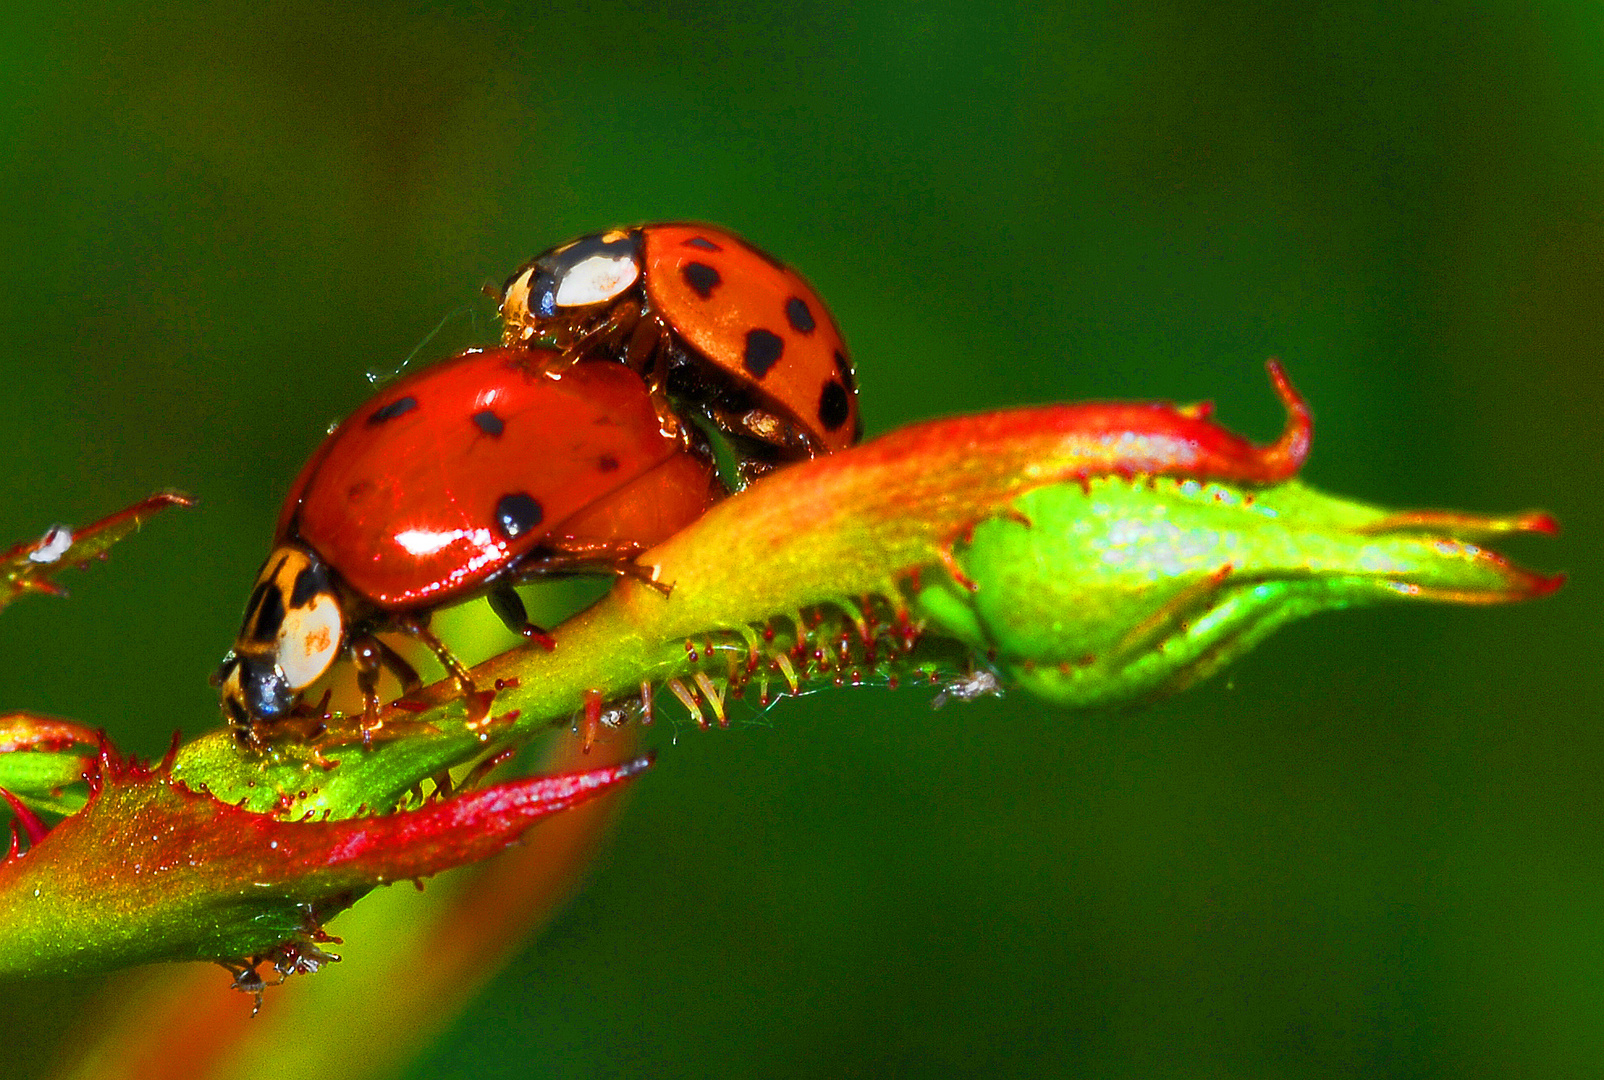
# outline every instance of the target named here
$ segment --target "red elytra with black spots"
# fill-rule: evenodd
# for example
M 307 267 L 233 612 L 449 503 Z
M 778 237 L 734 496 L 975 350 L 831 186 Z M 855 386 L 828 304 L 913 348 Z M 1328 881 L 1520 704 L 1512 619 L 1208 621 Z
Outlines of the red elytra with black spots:
M 664 433 L 639 375 L 611 363 L 577 363 L 556 379 L 541 373 L 542 351 L 495 348 L 468 351 L 393 383 L 332 432 L 299 475 L 279 517 L 277 541 L 296 539 L 313 548 L 350 588 L 381 609 L 432 606 L 470 593 L 498 575 L 539 573 L 541 555 L 592 556 L 598 564 L 653 546 L 699 516 L 723 492 L 709 464 Z
M 724 493 L 704 448 L 665 428 L 645 381 L 628 367 L 606 362 L 571 364 L 553 377 L 553 355 L 521 347 L 468 351 L 395 382 L 333 430 L 297 478 L 280 516 L 273 551 L 260 569 L 239 632 L 215 677 L 224 714 L 252 741 L 300 713 L 301 694 L 343 658 L 352 662 L 363 698 L 363 737 L 379 729 L 379 672 L 395 673 L 405 694 L 423 685 L 418 672 L 376 634 L 398 630 L 427 645 L 470 701 L 470 717 L 488 706 L 467 670 L 427 626 L 433 607 L 484 593 L 510 629 L 552 647 L 550 636 L 530 622 L 512 584 L 543 573 L 608 571 L 652 579 L 634 557 L 697 518 Z
M 485 593 L 510 629 L 551 645 L 546 633 L 529 623 L 512 583 L 540 574 L 605 571 L 650 578 L 632 559 L 693 521 L 724 493 L 707 454 L 664 428 L 650 393 L 638 373 L 610 361 L 573 364 L 556 377 L 548 372 L 553 356 L 536 350 L 498 348 L 468 351 L 394 383 L 330 433 L 298 476 L 279 518 L 274 549 L 260 572 L 235 643 L 215 676 L 225 716 L 256 740 L 269 724 L 296 716 L 301 695 L 342 657 L 353 661 L 364 700 L 364 732 L 379 727 L 379 671 L 390 670 L 408 694 L 422 684 L 415 669 L 375 634 L 386 631 L 406 632 L 429 646 L 465 695 L 476 695 L 470 674 L 426 625 L 433 607 Z
M 516 270 L 503 291 L 504 338 L 509 344 L 547 337 L 564 346 L 603 343 L 618 358 L 641 368 L 665 363 L 654 343 L 643 348 L 639 322 L 654 323 L 701 368 L 700 378 L 677 379 L 659 366 L 652 376 L 680 403 L 703 409 L 723 430 L 770 446 L 779 458 L 805 457 L 846 448 L 862 438 L 855 371 L 840 331 L 820 296 L 797 272 L 726 230 L 698 223 L 662 223 L 592 234 L 552 249 Z

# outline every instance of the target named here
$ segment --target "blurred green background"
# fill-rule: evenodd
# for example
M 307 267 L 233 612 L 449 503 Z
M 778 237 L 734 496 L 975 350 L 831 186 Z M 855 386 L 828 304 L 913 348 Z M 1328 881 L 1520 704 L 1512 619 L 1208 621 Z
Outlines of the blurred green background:
M 34 708 L 104 725 L 140 753 L 217 722 L 207 675 L 228 645 L 287 483 L 322 433 L 446 319 L 422 358 L 492 335 L 493 306 L 476 291 L 550 243 L 618 222 L 687 217 L 725 223 L 801 268 L 829 301 L 856 354 L 869 434 L 943 412 L 1092 397 L 1215 398 L 1226 424 L 1267 439 L 1281 423 L 1261 362 L 1278 354 L 1318 412 L 1311 483 L 1378 503 L 1556 511 L 1567 535 L 1508 545 L 1529 563 L 1574 573 L 1556 600 L 1508 609 L 1397 608 L 1325 617 L 1286 631 L 1219 681 L 1139 711 L 1069 714 L 1018 696 L 932 713 L 927 691 L 818 694 L 721 733 L 655 728 L 662 751 L 583 894 L 499 976 L 408 1075 L 419 1077 L 1060 1074 L 1119 1077 L 1592 1076 L 1604 1071 L 1604 791 L 1598 480 L 1604 419 L 1604 4 L 1257 4 L 397 4 L 33 3 L 0 21 L 1 539 L 87 521 L 166 484 L 197 493 L 203 509 L 161 520 L 71 585 L 71 601 L 30 600 L 0 618 L 0 708 Z M 24 1026 L 60 989 L 5 987 L 11 1057 L 32 1059 Z

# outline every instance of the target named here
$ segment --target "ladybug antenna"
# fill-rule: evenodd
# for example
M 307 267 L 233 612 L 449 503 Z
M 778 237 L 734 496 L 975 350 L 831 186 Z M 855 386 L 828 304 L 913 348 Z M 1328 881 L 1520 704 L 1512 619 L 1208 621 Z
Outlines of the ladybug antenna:
M 473 319 L 474 315 L 471 305 L 464 304 L 447 313 L 427 335 L 423 338 L 396 368 L 388 372 L 369 370 L 366 374 L 367 381 L 374 385 L 386 383 L 400 376 L 423 349 L 429 345 L 449 323 L 466 313 Z

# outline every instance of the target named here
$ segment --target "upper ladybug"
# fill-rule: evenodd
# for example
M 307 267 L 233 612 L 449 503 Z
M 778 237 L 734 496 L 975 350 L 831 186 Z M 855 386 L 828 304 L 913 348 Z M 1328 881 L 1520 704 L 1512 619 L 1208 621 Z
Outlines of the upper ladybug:
M 420 685 L 416 672 L 375 634 L 394 630 L 424 641 L 467 694 L 474 690 L 466 670 L 428 628 L 429 613 L 440 605 L 488 594 L 493 607 L 512 629 L 550 644 L 544 632 L 529 624 L 513 584 L 536 575 L 607 571 L 652 579 L 633 558 L 694 520 L 724 493 L 704 449 L 663 431 L 642 379 L 608 361 L 573 365 L 557 379 L 541 372 L 555 355 L 520 349 L 469 350 L 389 385 L 331 433 L 302 470 L 281 511 L 272 552 L 259 574 L 238 637 L 217 675 L 227 718 L 259 741 L 265 725 L 295 714 L 301 693 L 345 655 L 354 661 L 365 701 L 364 730 L 377 726 L 379 671 L 390 669 L 408 692 Z
M 616 229 L 586 236 L 554 248 L 520 267 L 504 285 L 500 310 L 508 346 L 546 339 L 562 351 L 564 364 L 601 353 L 644 373 L 654 392 L 703 413 L 738 446 L 750 475 L 778 461 L 804 458 L 845 448 L 862 438 L 855 372 L 839 330 L 821 298 L 799 274 L 735 235 L 705 224 L 668 223 Z

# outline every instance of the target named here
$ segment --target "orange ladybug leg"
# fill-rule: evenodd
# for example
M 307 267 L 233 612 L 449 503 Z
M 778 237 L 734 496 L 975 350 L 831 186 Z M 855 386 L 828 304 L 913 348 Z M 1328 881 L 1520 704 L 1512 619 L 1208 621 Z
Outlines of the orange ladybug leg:
M 664 434 L 671 437 L 682 434 L 683 426 L 667 392 L 668 354 L 671 340 L 668 328 L 656 315 L 641 315 L 637 314 L 637 320 L 622 351 L 621 360 L 632 369 L 642 374 L 646 382 L 651 401 Z
M 512 632 L 536 642 L 548 651 L 555 649 L 555 641 L 547 631 L 529 621 L 524 603 L 514 588 L 510 584 L 504 583 L 490 591 L 487 598 L 493 611 Z
M 467 669 L 450 650 L 427 626 L 426 617 L 411 615 L 398 619 L 398 628 L 416 638 L 429 649 L 458 685 L 465 702 L 466 722 L 472 727 L 484 721 L 488 715 L 495 696 L 495 690 L 478 691 Z
M 637 305 L 629 304 L 623 306 L 632 310 L 634 322 L 628 329 L 628 336 L 620 357 L 625 364 L 638 372 L 645 374 L 650 370 L 648 385 L 656 392 L 660 392 L 665 379 L 666 364 L 653 364 L 654 358 L 662 353 L 667 343 L 667 329 L 657 316 L 643 316 Z
M 630 302 L 617 305 L 601 319 L 578 334 L 575 338 L 562 344 L 562 365 L 566 367 L 598 351 L 614 349 L 641 322 L 641 309 L 637 303 Z
M 385 646 L 371 635 L 363 635 L 352 639 L 349 646 L 351 658 L 356 669 L 358 686 L 364 700 L 364 709 L 361 724 L 364 746 L 371 746 L 372 734 L 383 726 L 379 714 L 378 680 L 382 669 Z
M 475 693 L 475 685 L 467 669 L 430 629 L 424 619 L 414 615 L 407 615 L 397 621 L 398 628 L 418 640 L 428 648 L 456 682 L 464 695 Z
M 414 667 L 399 653 L 380 639 L 375 637 L 370 639 L 377 647 L 381 666 L 396 676 L 402 687 L 402 696 L 409 695 L 422 687 L 423 681 Z

